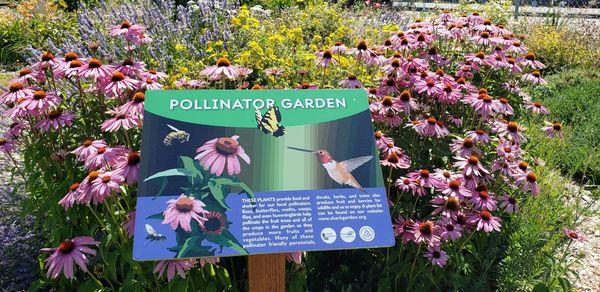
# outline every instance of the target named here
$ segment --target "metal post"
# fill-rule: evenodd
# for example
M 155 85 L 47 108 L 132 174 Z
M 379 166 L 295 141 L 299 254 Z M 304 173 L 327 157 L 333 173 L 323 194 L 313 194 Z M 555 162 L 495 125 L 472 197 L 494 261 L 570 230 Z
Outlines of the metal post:
M 517 19 L 519 15 L 519 11 L 520 5 L 521 0 L 515 0 L 514 7 L 515 5 L 514 14 L 514 18 Z

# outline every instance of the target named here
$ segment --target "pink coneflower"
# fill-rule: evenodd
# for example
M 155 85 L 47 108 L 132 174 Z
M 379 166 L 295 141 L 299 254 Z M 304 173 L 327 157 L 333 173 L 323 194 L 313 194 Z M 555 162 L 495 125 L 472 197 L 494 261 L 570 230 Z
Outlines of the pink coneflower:
M 175 276 L 176 272 L 181 278 L 185 279 L 185 272 L 193 268 L 196 263 L 196 259 L 178 259 L 176 260 L 167 260 L 159 261 L 154 268 L 153 273 L 158 274 L 158 277 L 162 277 L 166 269 L 167 272 L 167 278 L 168 282 L 172 281 Z
M 165 80 L 168 76 L 166 73 L 158 71 L 155 69 L 151 69 L 146 72 L 143 72 L 140 74 L 142 78 L 147 79 L 151 79 L 157 82 L 163 80 Z
M 314 63 L 319 67 L 327 68 L 331 65 L 335 65 L 339 62 L 333 58 L 333 53 L 329 50 L 323 50 L 325 51 L 318 52 L 315 54 L 317 58 Z
M 45 52 L 40 56 L 40 60 L 31 66 L 37 70 L 43 71 L 45 69 L 49 68 L 53 68 L 57 63 L 56 57 L 50 52 Z
M 206 142 L 203 146 L 200 147 L 195 151 L 199 154 L 195 157 L 206 170 L 210 169 L 210 172 L 219 176 L 224 172 L 225 168 L 227 168 L 227 174 L 232 175 L 239 174 L 241 170 L 240 164 L 238 156 L 248 164 L 250 164 L 250 157 L 245 152 L 243 148 L 239 145 L 238 140 L 239 136 L 235 135 L 230 138 L 226 137 L 216 138 Z
M 64 113 L 61 109 L 57 109 L 49 112 L 46 117 L 37 124 L 36 127 L 41 129 L 44 131 L 48 131 L 48 129 L 52 127 L 52 128 L 57 129 L 64 126 L 70 126 L 74 118 L 74 114 L 69 111 L 64 111 Z
M 37 90 L 32 95 L 27 97 L 23 102 L 18 105 L 31 113 L 40 113 L 46 110 L 51 107 L 56 107 L 61 102 L 61 98 L 57 94 L 53 92 L 48 92 L 41 90 Z
M 84 65 L 82 61 L 78 59 L 72 61 L 68 63 L 68 68 L 66 68 L 63 75 L 69 78 L 75 77 L 79 77 L 80 76 L 80 72 L 82 68 Z
M 93 141 L 89 139 L 85 139 L 79 147 L 72 151 L 72 153 L 76 156 L 78 160 L 83 161 L 87 159 L 90 155 L 94 154 L 101 148 L 107 147 L 106 141 L 102 140 L 97 140 Z
M 399 82 L 393 77 L 389 77 L 382 80 L 381 81 L 378 91 L 378 95 L 388 95 L 397 94 L 399 91 Z
M 523 128 L 516 122 L 512 121 L 512 122 L 498 124 L 498 137 L 503 138 L 509 139 L 516 143 L 519 143 L 527 141 L 525 137 L 522 133 Z
M 145 95 L 143 92 L 136 92 L 132 97 L 130 101 L 126 103 L 117 109 L 117 112 L 126 112 L 134 116 L 143 115 L 144 111 L 144 107 Z
M 317 85 L 314 85 L 307 82 L 304 82 L 295 87 L 295 89 L 310 90 L 315 90 L 319 88 Z
M 82 181 L 78 186 L 76 200 L 77 203 L 82 204 L 89 204 L 92 200 L 96 201 L 98 200 L 93 197 L 93 193 L 91 191 L 91 187 L 92 183 L 96 181 L 104 171 L 91 171 Z
M 121 191 L 120 187 L 124 182 L 124 177 L 117 171 L 108 171 L 99 175 L 98 179 L 94 180 L 91 184 L 91 188 L 90 190 L 92 194 L 94 204 L 100 204 L 104 202 L 104 199 L 110 196 L 111 192 L 120 193 Z
M 435 177 L 433 177 L 428 169 L 422 169 L 420 170 L 411 172 L 407 174 L 408 177 L 414 180 L 420 185 L 426 188 L 431 188 L 440 183 L 439 182 Z
M 103 92 L 109 96 L 113 97 L 121 95 L 125 90 L 130 90 L 134 89 L 139 85 L 139 81 L 133 79 L 127 76 L 119 71 L 114 71 L 111 76 L 111 77 L 106 79 L 102 81 L 99 85 Z
M 215 211 L 210 211 L 203 217 L 206 219 L 204 223 L 200 225 L 200 229 L 207 234 L 212 235 L 217 235 L 222 233 L 226 226 L 227 222 L 225 214 Z
M 474 43 L 478 45 L 482 45 L 487 46 L 492 44 L 492 40 L 489 32 L 488 31 L 484 31 L 475 36 L 471 37 L 471 39 Z
M 404 76 L 405 72 L 403 70 L 401 66 L 401 59 L 394 59 L 385 65 L 381 68 L 382 72 L 389 76 L 401 77 Z
M 355 48 L 350 49 L 346 52 L 351 55 L 354 55 L 357 60 L 365 62 L 372 58 L 372 54 L 375 53 L 370 49 L 369 49 L 366 41 L 364 40 L 360 40 L 362 41 L 359 41 Z
M 348 77 L 340 81 L 340 87 L 345 88 L 363 88 L 363 85 L 359 79 L 354 75 L 349 75 Z
M 226 57 L 222 57 L 217 60 L 215 65 L 206 67 L 205 69 L 200 72 L 200 75 L 207 76 L 211 80 L 216 81 L 214 80 L 228 79 L 233 80 L 237 79 L 240 75 L 239 70 L 234 66 L 232 66 L 230 61 Z
M 444 267 L 448 259 L 448 257 L 446 253 L 442 250 L 441 249 L 439 245 L 437 245 L 431 246 L 431 245 L 427 247 L 427 252 L 425 252 L 424 256 L 432 262 L 432 264 L 436 265 L 440 267 Z
M 531 53 L 527 53 L 520 61 L 524 66 L 528 66 L 532 68 L 533 69 L 541 69 L 545 68 L 545 65 L 542 63 L 536 60 L 536 58 L 535 54 L 530 52 Z
M 537 176 L 534 172 L 530 171 L 529 172 L 523 171 L 524 172 L 517 173 L 514 175 L 516 184 L 521 186 L 522 191 L 531 191 L 532 195 L 535 196 L 539 193 L 540 189 L 537 183 Z
M 183 194 L 178 198 L 167 201 L 168 207 L 163 213 L 164 217 L 162 224 L 169 224 L 174 231 L 180 226 L 184 231 L 191 232 L 191 220 L 194 220 L 202 227 L 207 220 L 205 217 L 209 212 L 204 209 L 205 204 L 199 200 L 196 199 L 192 196 L 187 196 Z
M 117 111 L 119 110 L 115 110 L 110 112 L 115 115 L 113 117 L 104 121 L 101 126 L 101 130 L 105 132 L 114 132 L 122 129 L 124 130 L 128 130 L 135 127 L 140 126 L 141 122 L 138 115 L 133 116 L 125 112 Z
M 498 111 L 498 109 L 497 105 L 498 101 L 493 99 L 492 97 L 486 94 L 482 94 L 479 98 L 475 99 L 472 103 L 472 106 L 475 111 L 481 116 L 485 118 L 486 118 L 492 115 L 496 112 Z
M 268 76 L 279 76 L 283 74 L 285 72 L 284 69 L 278 68 L 270 68 L 265 70 L 265 75 Z
M 83 65 L 79 71 L 79 76 L 81 77 L 88 78 L 92 77 L 95 79 L 105 79 L 111 77 L 112 73 L 115 69 L 113 65 L 104 65 L 99 59 L 91 58 L 87 63 Z
M 109 28 L 109 33 L 111 36 L 115 36 L 122 35 L 127 39 L 131 39 L 135 36 L 139 36 L 145 29 L 145 27 L 140 25 L 133 24 L 129 21 L 128 20 L 124 20 L 118 25 L 113 26 Z
M 506 68 L 507 68 L 512 72 L 510 73 L 516 74 L 522 72 L 522 68 L 518 66 L 518 65 L 515 59 L 513 58 L 507 58 L 506 63 Z
M 131 185 L 138 181 L 140 172 L 140 154 L 136 151 L 131 151 L 127 156 L 127 160 L 124 159 L 117 163 L 115 167 L 119 174 L 124 177 L 127 184 Z
M 12 82 L 14 83 L 9 84 L 8 91 L 0 96 L 0 102 L 7 103 L 14 103 L 21 99 L 24 99 L 33 95 L 35 91 L 33 89 L 26 87 L 21 83 L 17 82 Z
M 489 143 L 491 140 L 490 136 L 482 129 L 478 129 L 470 131 L 466 132 L 467 137 L 478 143 L 485 144 Z
M 330 49 L 332 53 L 337 54 L 343 54 L 347 53 L 348 50 L 346 46 L 341 42 L 335 42 L 333 46 Z
M 534 70 L 530 73 L 523 74 L 523 75 L 521 79 L 536 84 L 547 84 L 547 82 L 541 77 L 541 73 L 537 70 Z
M 454 180 L 459 180 L 463 177 L 460 174 L 451 172 L 447 170 L 438 168 L 439 169 L 435 169 L 434 173 L 432 175 L 436 180 L 436 184 L 433 186 L 437 189 L 440 190 L 447 187 L 447 184 Z
M 124 221 L 122 226 L 124 230 L 126 235 L 130 238 L 133 238 L 135 230 L 135 222 L 136 212 L 132 211 L 126 214 L 126 220 Z
M 552 138 L 556 137 L 561 138 L 563 138 L 563 133 L 562 129 L 563 127 L 561 123 L 557 122 L 551 123 L 547 121 L 544 121 L 544 122 L 546 126 L 541 128 L 542 129 L 548 137 Z
M 409 90 L 405 90 L 400 93 L 398 100 L 398 104 L 399 106 L 406 115 L 409 115 L 411 111 L 417 108 L 417 104 L 412 97 L 412 95 Z
M 564 228 L 564 233 L 566 236 L 568 238 L 575 241 L 582 242 L 586 241 L 585 237 L 579 232 L 578 231 L 566 228 Z
M 430 117 L 415 126 L 415 128 L 418 128 L 417 132 L 424 136 L 434 136 L 440 138 L 448 135 L 449 133 L 448 129 L 444 125 L 441 121 L 439 121 L 433 117 Z
M 425 242 L 429 245 L 435 245 L 439 244 L 440 237 L 437 235 L 439 227 L 435 225 L 434 221 L 427 220 L 422 222 L 416 221 L 416 227 L 414 233 L 414 242 L 417 243 Z
M 452 196 L 437 196 L 430 200 L 430 204 L 431 203 L 435 209 L 432 213 L 432 215 L 442 214 L 442 216 L 451 218 L 455 219 L 457 214 L 460 209 L 460 201 L 458 197 Z
M 445 104 L 454 104 L 459 101 L 462 97 L 461 91 L 456 87 L 449 83 L 445 83 L 442 90 L 437 95 L 437 99 L 440 103 Z
M 459 179 L 455 179 L 445 183 L 441 184 L 440 191 L 441 189 L 441 193 L 447 196 L 453 196 L 457 197 L 461 199 L 467 198 L 472 196 L 472 192 L 468 189 L 463 186 L 462 187 L 462 183 Z
M 199 262 L 201 267 L 203 267 L 207 264 L 215 265 L 216 264 L 220 262 L 220 258 L 218 257 L 204 257 L 198 259 Z
M 501 141 L 496 148 L 497 155 L 505 160 L 511 161 L 513 159 L 521 157 L 522 153 L 522 151 L 518 144 L 507 142 L 509 141 Z
M 125 157 L 129 151 L 128 149 L 121 146 L 115 147 L 99 147 L 96 151 L 91 153 L 85 160 L 85 165 L 86 169 L 91 170 L 97 169 L 101 167 L 108 166 L 114 166 Z
M 69 279 L 74 279 L 74 273 L 73 269 L 75 263 L 84 271 L 88 272 L 87 265 L 89 261 L 86 254 L 94 256 L 96 255 L 96 251 L 87 246 L 94 245 L 96 246 L 100 243 L 91 237 L 85 236 L 83 237 L 77 237 L 63 241 L 57 248 L 44 248 L 40 251 L 52 253 L 46 260 L 47 276 L 55 279 L 62 273 Z
M 459 169 L 463 170 L 463 174 L 467 176 L 472 175 L 479 177 L 486 175 L 484 174 L 489 174 L 489 171 L 484 168 L 480 161 L 478 157 L 474 155 L 467 157 L 463 157 L 457 156 L 453 157 L 458 161 L 454 163 L 454 166 L 459 168 Z
M 304 252 L 300 251 L 294 251 L 296 252 L 291 252 L 285 253 L 286 260 L 290 262 L 293 262 L 297 264 L 301 264 L 302 263 L 302 259 Z
M 141 89 L 152 90 L 159 90 L 163 88 L 163 85 L 155 81 L 155 80 L 151 78 L 147 78 L 142 82 L 140 82 L 140 87 Z
M 487 210 L 492 211 L 496 209 L 496 203 L 491 193 L 488 192 L 487 188 L 480 186 L 479 186 L 473 194 L 473 195 L 470 200 L 474 207 L 480 210 Z
M 440 233 L 440 237 L 442 240 L 446 240 L 450 239 L 452 240 L 456 240 L 462 236 L 462 228 L 460 225 L 454 224 L 454 222 L 450 219 L 446 217 L 443 217 L 443 218 L 435 223 L 440 227 L 441 231 Z
M 428 77 L 422 79 L 415 83 L 415 85 L 414 89 L 419 93 L 424 93 L 430 96 L 436 96 L 442 92 L 444 88 L 444 86 L 442 83 L 438 82 L 432 77 Z
M 14 78 L 11 82 L 11 83 L 15 83 L 28 84 L 29 81 L 35 81 L 39 79 L 41 79 L 37 77 L 43 75 L 43 79 L 45 79 L 45 75 L 44 73 L 40 74 L 39 71 L 37 72 L 32 71 L 30 68 L 24 68 L 19 71 L 18 77 Z
M 141 75 L 142 72 L 145 68 L 145 64 L 142 62 L 135 61 L 131 58 L 127 58 L 119 65 L 116 68 L 117 71 L 121 72 L 126 75 L 131 76 Z
M 72 207 L 75 203 L 76 202 L 76 198 L 80 195 L 79 184 L 80 183 L 75 183 L 70 186 L 68 193 L 57 203 L 60 205 L 64 207 L 65 211 Z
M 176 88 L 187 88 L 185 89 L 191 88 L 196 88 L 194 89 L 206 87 L 207 83 L 207 82 L 203 80 L 188 80 L 185 78 L 181 78 L 173 82 Z
M 539 102 L 530 102 L 526 101 L 525 104 L 525 108 L 530 110 L 534 113 L 542 115 L 546 115 L 550 114 L 550 111 Z
M 475 141 L 471 138 L 467 137 L 465 138 L 461 138 L 453 139 L 453 143 L 450 146 L 450 150 L 456 155 L 463 157 L 468 157 L 472 155 L 480 155 L 483 153 L 478 149 L 477 149 L 475 145 Z
M 81 64 L 83 63 L 79 60 L 79 56 L 74 52 L 69 52 L 65 54 L 64 58 L 59 58 L 55 64 L 54 68 L 53 69 L 54 77 L 56 78 L 60 78 L 64 76 L 66 71 L 70 68 L 70 66 L 71 62 L 76 61 L 77 61 Z
M 469 223 L 476 224 L 476 230 L 483 230 L 487 233 L 494 231 L 500 231 L 501 223 L 501 218 L 493 216 L 490 212 L 486 210 L 481 211 L 472 213 L 469 219 Z
M 470 53 L 465 55 L 465 60 L 478 65 L 483 65 L 485 62 L 486 56 L 484 52 L 482 51 L 481 51 L 477 53 Z
M 393 152 L 388 154 L 385 158 L 386 159 L 381 160 L 381 165 L 391 167 L 397 169 L 406 169 L 410 167 L 410 162 L 411 164 L 410 158 L 402 153 L 399 153 Z
M 500 207 L 508 213 L 514 213 L 518 211 L 519 210 L 518 205 L 516 198 L 513 197 L 507 194 L 505 194 L 500 198 L 501 202 Z
M 512 107 L 509 103 L 509 100 L 506 98 L 499 98 L 499 103 L 495 104 L 497 105 L 497 111 L 502 114 L 507 115 L 514 115 L 514 111 Z
M 393 138 L 389 137 L 388 137 L 380 131 L 378 131 L 374 133 L 377 148 L 381 150 L 382 149 L 386 148 L 390 143 L 393 143 Z

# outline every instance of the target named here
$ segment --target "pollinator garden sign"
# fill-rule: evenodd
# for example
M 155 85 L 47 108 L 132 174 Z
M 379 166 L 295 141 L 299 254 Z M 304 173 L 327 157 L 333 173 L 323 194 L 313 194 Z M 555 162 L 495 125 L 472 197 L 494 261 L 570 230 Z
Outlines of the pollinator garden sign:
M 227 256 L 302 251 L 345 249 L 392 246 L 394 241 L 386 194 L 376 149 L 366 93 L 361 90 L 263 90 L 250 91 L 206 90 L 192 91 L 179 90 L 175 91 L 149 91 L 146 97 L 142 144 L 141 177 L 137 205 L 133 257 L 139 261 L 212 256 Z

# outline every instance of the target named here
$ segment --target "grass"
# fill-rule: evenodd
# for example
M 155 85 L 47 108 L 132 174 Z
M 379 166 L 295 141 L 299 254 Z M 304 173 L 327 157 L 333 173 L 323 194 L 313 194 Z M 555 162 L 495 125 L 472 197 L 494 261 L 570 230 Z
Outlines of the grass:
M 0 72 L 0 86 L 7 86 L 9 82 L 14 76 L 14 74 L 13 73 L 5 72 Z

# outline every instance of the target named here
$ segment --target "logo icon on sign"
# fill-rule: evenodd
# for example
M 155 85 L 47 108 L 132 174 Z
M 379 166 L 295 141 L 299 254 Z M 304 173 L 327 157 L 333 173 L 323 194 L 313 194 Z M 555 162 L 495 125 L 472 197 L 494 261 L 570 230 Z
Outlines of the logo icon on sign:
M 364 226 L 360 228 L 359 233 L 360 238 L 364 241 L 369 242 L 373 240 L 375 236 L 375 232 L 373 228 L 369 226 Z
M 324 228 L 321 232 L 321 239 L 326 243 L 330 244 L 334 242 L 336 242 L 335 241 L 337 237 L 336 232 L 331 228 Z
M 345 227 L 341 229 L 340 233 L 340 237 L 342 241 L 349 243 L 354 241 L 356 237 L 356 234 L 354 230 L 350 227 Z

